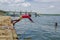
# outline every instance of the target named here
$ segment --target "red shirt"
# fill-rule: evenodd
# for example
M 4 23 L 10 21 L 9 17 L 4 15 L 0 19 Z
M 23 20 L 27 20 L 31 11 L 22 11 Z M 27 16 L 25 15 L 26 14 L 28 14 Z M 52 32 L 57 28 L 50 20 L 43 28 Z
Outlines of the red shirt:
M 31 17 L 27 14 L 23 14 L 22 17 L 23 18 L 29 18 Z

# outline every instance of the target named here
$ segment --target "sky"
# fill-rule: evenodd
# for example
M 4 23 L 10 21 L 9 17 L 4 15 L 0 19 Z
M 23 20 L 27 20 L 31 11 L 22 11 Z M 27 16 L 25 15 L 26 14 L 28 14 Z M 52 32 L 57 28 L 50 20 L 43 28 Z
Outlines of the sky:
M 0 0 L 0 10 L 11 11 L 33 11 L 38 13 L 47 14 L 60 14 L 60 0 Z

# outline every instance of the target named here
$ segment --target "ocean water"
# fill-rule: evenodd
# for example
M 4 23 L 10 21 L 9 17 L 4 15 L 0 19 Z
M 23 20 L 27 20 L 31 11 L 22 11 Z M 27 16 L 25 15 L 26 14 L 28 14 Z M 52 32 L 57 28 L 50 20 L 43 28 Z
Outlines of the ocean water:
M 19 40 L 60 40 L 60 16 L 45 16 L 35 17 L 33 16 L 31 17 L 34 22 L 35 23 L 30 22 L 29 19 L 22 19 L 20 22 L 16 23 L 17 24 L 13 27 L 15 28 L 18 35 Z M 54 27 L 55 23 L 56 21 L 58 24 L 57 28 L 55 30 L 55 25 Z

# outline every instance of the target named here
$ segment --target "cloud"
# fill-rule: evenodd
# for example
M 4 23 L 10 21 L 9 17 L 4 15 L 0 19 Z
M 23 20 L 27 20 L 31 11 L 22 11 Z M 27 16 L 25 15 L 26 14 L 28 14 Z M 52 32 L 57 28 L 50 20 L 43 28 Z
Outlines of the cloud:
M 55 6 L 54 5 L 50 5 L 49 8 L 54 8 Z
M 59 2 L 60 0 L 33 0 L 36 2 Z
M 9 3 L 13 3 L 24 2 L 26 0 L 0 0 L 0 3 L 6 3 L 4 2 Z
M 8 2 L 8 0 L 0 0 L 1 3 Z
M 27 7 L 31 6 L 31 4 L 27 2 L 25 3 L 20 4 L 25 7 Z
M 15 0 L 15 2 L 25 2 L 25 0 Z
M 0 4 L 4 4 L 2 5 L 9 4 L 7 5 L 12 7 L 13 6 L 19 6 L 28 7 L 32 5 L 28 2 L 25 2 L 25 0 L 0 0 Z
M 8 3 L 8 6 L 12 6 L 10 7 L 15 6 L 22 6 L 26 7 L 32 5 L 30 3 L 26 2 L 24 1 L 26 0 L 0 0 L 0 5 L 2 5 L 2 4 L 7 6 Z
M 18 4 L 15 3 L 8 5 L 12 7 L 14 6 L 14 7 L 18 6 L 22 7 L 20 6 L 24 7 L 28 7 L 32 5 L 28 2 L 24 2 L 22 3 L 16 3 Z

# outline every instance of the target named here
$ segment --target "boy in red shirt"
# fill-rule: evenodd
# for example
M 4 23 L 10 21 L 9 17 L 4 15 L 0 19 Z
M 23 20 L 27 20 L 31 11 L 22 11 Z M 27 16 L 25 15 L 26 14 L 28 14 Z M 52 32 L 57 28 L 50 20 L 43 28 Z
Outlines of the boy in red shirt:
M 20 20 L 24 18 L 28 18 L 32 23 L 33 21 L 31 18 L 31 14 L 24 14 L 22 15 L 21 15 L 19 19 L 15 20 L 12 20 L 13 25 L 16 25 L 14 24 L 20 21 Z

